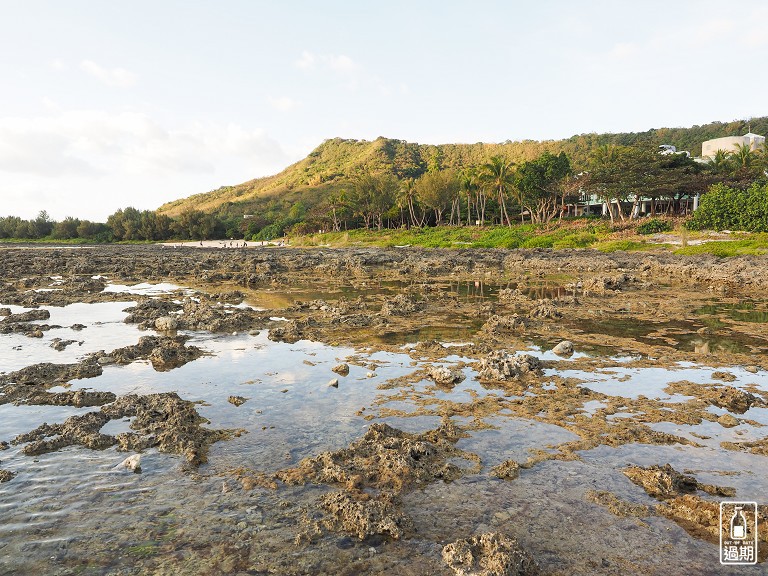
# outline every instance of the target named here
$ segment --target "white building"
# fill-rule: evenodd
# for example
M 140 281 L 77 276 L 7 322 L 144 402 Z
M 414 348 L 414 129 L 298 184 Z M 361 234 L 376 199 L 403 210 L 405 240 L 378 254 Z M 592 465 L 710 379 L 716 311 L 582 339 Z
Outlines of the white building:
M 703 142 L 702 147 L 702 158 L 707 159 L 713 158 L 718 150 L 722 150 L 729 153 L 734 153 L 739 145 L 748 145 L 752 151 L 765 147 L 765 137 L 750 132 L 742 136 L 731 136 L 714 139 Z

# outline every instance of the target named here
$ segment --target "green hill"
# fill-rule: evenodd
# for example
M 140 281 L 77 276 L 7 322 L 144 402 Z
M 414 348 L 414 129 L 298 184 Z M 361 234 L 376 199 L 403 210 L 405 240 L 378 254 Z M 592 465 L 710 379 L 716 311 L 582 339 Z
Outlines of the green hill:
M 324 142 L 306 157 L 276 175 L 252 180 L 235 186 L 228 186 L 164 204 L 158 209 L 159 213 L 175 216 L 192 209 L 234 218 L 249 214 L 273 214 L 293 208 L 300 211 L 310 209 L 330 194 L 345 186 L 349 179 L 363 172 L 390 172 L 399 178 L 418 177 L 430 167 L 459 168 L 480 165 L 493 155 L 502 155 L 516 162 L 531 160 L 548 151 L 555 153 L 566 152 L 577 171 L 584 167 L 592 150 L 604 144 L 657 146 L 661 144 L 671 144 L 696 156 L 701 153 L 701 143 L 708 139 L 745 133 L 748 129 L 761 134 L 768 134 L 768 116 L 749 121 L 717 122 L 686 128 L 659 128 L 637 133 L 593 134 L 576 135 L 564 140 L 535 141 L 531 140 L 493 144 L 480 143 L 462 144 L 424 145 L 380 137 L 373 141 L 334 138 Z

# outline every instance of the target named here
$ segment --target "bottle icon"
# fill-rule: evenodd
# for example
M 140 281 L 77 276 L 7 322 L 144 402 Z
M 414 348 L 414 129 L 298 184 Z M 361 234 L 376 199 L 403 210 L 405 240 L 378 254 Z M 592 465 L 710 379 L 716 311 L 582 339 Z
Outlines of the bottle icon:
M 731 519 L 730 524 L 730 535 L 733 540 L 743 540 L 747 538 L 747 521 L 741 506 L 737 506 Z

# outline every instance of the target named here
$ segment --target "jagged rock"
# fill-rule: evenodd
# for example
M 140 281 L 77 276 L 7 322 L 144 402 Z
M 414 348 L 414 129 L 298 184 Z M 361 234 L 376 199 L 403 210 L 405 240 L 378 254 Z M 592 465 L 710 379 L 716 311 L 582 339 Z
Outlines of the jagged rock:
M 247 398 L 240 396 L 235 396 L 233 395 L 228 397 L 228 402 L 238 407 L 245 403 L 247 400 Z
M 451 386 L 464 380 L 465 378 L 463 371 L 457 368 L 453 369 L 443 366 L 430 365 L 425 370 L 428 377 L 433 380 L 437 384 L 443 386 Z
M 336 373 L 342 376 L 346 376 L 349 374 L 350 370 L 349 365 L 345 363 L 340 363 L 332 368 L 331 370 Z
M 492 468 L 492 472 L 497 478 L 511 480 L 518 478 L 520 467 L 516 461 L 512 460 L 508 460 Z
M 442 557 L 444 561 L 454 572 L 458 576 L 534 576 L 540 573 L 538 565 L 528 552 L 522 548 L 515 539 L 499 533 L 484 533 L 468 539 L 461 539 L 445 546 L 442 551 Z
M 16 476 L 16 473 L 6 470 L 0 469 L 0 483 L 8 482 L 9 481 Z
M 35 309 L 24 312 L 15 314 L 9 314 L 1 321 L 8 324 L 12 323 L 23 323 L 41 320 L 46 320 L 50 318 L 50 312 L 45 309 Z
M 68 346 L 76 342 L 75 340 L 64 340 L 60 338 L 54 338 L 51 343 L 50 347 L 58 351 L 63 351 Z
M 446 423 L 436 429 L 419 434 L 412 434 L 393 428 L 389 425 L 376 423 L 371 425 L 363 437 L 345 448 L 335 452 L 324 452 L 315 457 L 303 459 L 296 467 L 277 472 L 276 477 L 287 484 L 302 484 L 309 482 L 340 485 L 355 489 L 362 488 L 373 488 L 398 493 L 414 485 L 423 485 L 438 479 L 448 481 L 458 478 L 466 472 L 448 460 L 463 453 L 454 446 L 462 434 L 452 423 Z
M 413 527 L 412 521 L 394 506 L 386 497 L 372 498 L 361 492 L 361 498 L 357 499 L 344 492 L 334 492 L 323 496 L 320 500 L 321 507 L 329 513 L 332 519 L 331 528 L 352 534 L 361 539 L 375 535 L 386 535 L 396 540 L 402 538 L 405 533 Z
M 178 323 L 176 319 L 172 317 L 168 316 L 163 316 L 155 319 L 154 324 L 155 328 L 160 331 L 175 331 L 178 327 Z
M 478 375 L 479 380 L 494 381 L 514 380 L 535 374 L 540 371 L 540 361 L 535 357 L 528 354 L 523 354 L 517 355 L 508 353 L 505 351 L 495 351 L 490 353 L 487 357 L 481 360 L 481 365 Z
M 651 496 L 661 500 L 672 498 L 685 494 L 692 494 L 699 490 L 718 496 L 735 496 L 734 488 L 704 484 L 697 481 L 695 477 L 678 473 L 669 463 L 663 466 L 654 465 L 646 468 L 638 466 L 630 466 L 622 471 L 632 482 L 641 487 Z
M 490 334 L 498 334 L 504 331 L 512 331 L 526 328 L 526 321 L 523 317 L 519 317 L 516 313 L 510 316 L 506 316 L 492 315 L 483 325 L 481 329 L 484 332 Z
M 528 302 L 530 299 L 522 292 L 518 289 L 507 289 L 509 288 L 499 290 L 498 295 L 498 299 L 502 302 L 513 303 L 517 303 Z
M 734 427 L 739 425 L 739 420 L 730 414 L 722 414 L 717 420 L 723 427 L 728 428 Z
M 556 304 L 551 300 L 547 299 L 537 300 L 536 305 L 530 310 L 530 317 L 542 319 L 554 319 L 561 318 L 562 315 L 557 308 Z
M 392 298 L 386 299 L 382 305 L 381 312 L 381 316 L 405 316 L 426 310 L 426 302 L 417 298 L 412 295 L 398 294 Z
M 598 276 L 584 281 L 582 286 L 585 294 L 595 294 L 600 295 L 605 294 L 610 291 L 617 291 L 627 284 L 636 281 L 635 277 L 627 274 L 622 273 L 615 276 Z

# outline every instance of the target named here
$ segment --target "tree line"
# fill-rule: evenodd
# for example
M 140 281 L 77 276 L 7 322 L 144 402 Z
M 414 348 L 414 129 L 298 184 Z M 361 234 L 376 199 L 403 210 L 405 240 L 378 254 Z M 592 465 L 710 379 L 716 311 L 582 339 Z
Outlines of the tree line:
M 235 238 L 251 240 L 267 240 L 288 234 L 302 234 L 358 228 L 375 229 L 402 227 L 512 225 L 515 221 L 545 224 L 573 213 L 569 208 L 590 201 L 606 205 L 608 218 L 626 220 L 638 217 L 640 201 L 650 203 L 650 215 L 656 215 L 659 207 L 669 213 L 680 213 L 684 201 L 713 188 L 712 201 L 703 204 L 710 210 L 715 199 L 727 197 L 723 189 L 761 195 L 768 171 L 768 153 L 740 146 L 732 151 L 720 151 L 707 163 L 696 162 L 684 154 L 662 154 L 654 147 L 610 145 L 596 147 L 590 156 L 585 170 L 575 171 L 567 154 L 545 151 L 536 158 L 518 164 L 499 154 L 478 165 L 462 168 L 441 168 L 440 157 L 434 157 L 427 171 L 416 177 L 361 170 L 312 203 L 301 199 L 289 204 L 275 197 L 252 214 L 210 213 L 188 209 L 174 218 L 157 212 L 130 207 L 117 210 L 102 223 L 70 217 L 54 222 L 44 210 L 35 219 L 27 220 L 12 216 L 0 218 L 0 238 L 72 240 L 77 239 L 97 242 Z M 730 195 L 729 206 L 753 206 L 751 202 L 733 203 Z

